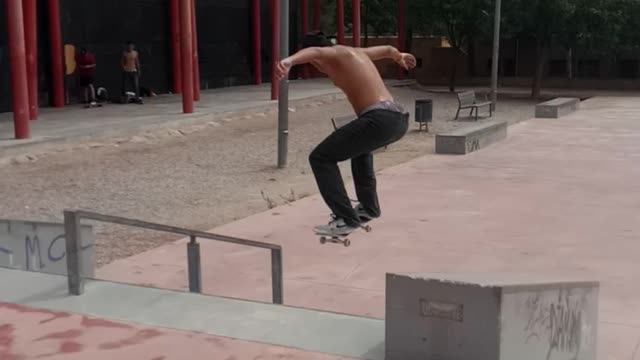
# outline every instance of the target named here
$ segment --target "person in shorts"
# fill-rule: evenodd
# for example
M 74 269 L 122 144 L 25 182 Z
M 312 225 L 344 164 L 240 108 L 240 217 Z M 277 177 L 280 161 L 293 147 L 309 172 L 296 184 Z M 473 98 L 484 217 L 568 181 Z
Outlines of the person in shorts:
M 96 97 L 94 85 L 95 81 L 96 57 L 85 48 L 82 47 L 76 59 L 77 68 L 78 68 L 79 85 L 83 92 L 84 97 L 84 101 L 88 106 L 96 106 Z

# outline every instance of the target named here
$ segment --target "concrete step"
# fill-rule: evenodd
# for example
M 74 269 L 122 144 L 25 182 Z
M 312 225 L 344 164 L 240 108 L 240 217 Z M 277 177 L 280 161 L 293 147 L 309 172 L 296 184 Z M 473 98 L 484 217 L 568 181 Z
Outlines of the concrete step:
M 576 98 L 558 98 L 536 105 L 535 112 L 535 118 L 559 118 L 567 115 L 578 110 L 580 106 L 580 99 Z
M 507 136 L 507 124 L 505 121 L 491 120 L 461 127 L 446 133 L 436 135 L 436 154 L 453 154 L 464 155 L 478 150 L 505 139 Z
M 166 328 L 204 333 L 219 336 L 352 358 L 378 360 L 384 359 L 384 321 L 335 313 L 234 299 L 202 295 L 95 280 L 87 281 L 84 295 L 78 296 L 67 295 L 67 280 L 65 276 L 12 269 L 0 268 L 0 302 L 14 303 L 43 309 L 73 313 Z

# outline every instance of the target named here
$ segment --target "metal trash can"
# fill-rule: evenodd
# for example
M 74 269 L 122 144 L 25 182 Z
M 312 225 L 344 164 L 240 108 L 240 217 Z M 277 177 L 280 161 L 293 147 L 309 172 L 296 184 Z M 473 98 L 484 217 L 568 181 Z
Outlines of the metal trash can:
M 415 105 L 415 122 L 419 122 L 419 130 L 421 132 L 423 125 L 428 132 L 428 123 L 432 122 L 433 112 L 433 101 L 430 99 L 423 99 L 419 100 L 416 100 Z

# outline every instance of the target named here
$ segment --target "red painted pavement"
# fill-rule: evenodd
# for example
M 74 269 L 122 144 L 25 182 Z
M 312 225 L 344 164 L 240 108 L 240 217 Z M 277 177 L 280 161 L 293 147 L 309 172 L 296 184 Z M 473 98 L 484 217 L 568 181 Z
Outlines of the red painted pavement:
M 0 360 L 20 360 L 35 359 L 58 360 L 111 360 L 115 359 L 156 360 L 210 359 L 223 360 L 309 359 L 314 360 L 345 359 L 337 357 L 212 336 L 168 329 L 148 327 L 130 323 L 118 322 L 72 314 L 43 310 L 12 304 L 0 303 Z

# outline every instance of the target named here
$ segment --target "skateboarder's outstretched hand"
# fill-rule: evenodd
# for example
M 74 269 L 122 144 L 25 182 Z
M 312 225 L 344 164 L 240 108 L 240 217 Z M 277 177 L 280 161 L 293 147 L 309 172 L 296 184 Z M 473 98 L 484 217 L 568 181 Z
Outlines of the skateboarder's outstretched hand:
M 411 54 L 407 53 L 401 53 L 401 57 L 396 61 L 400 66 L 408 70 L 414 68 L 417 64 L 416 58 Z
M 283 60 L 277 63 L 276 72 L 277 80 L 281 80 L 287 76 L 288 76 L 290 70 L 292 66 L 292 62 L 289 60 Z

